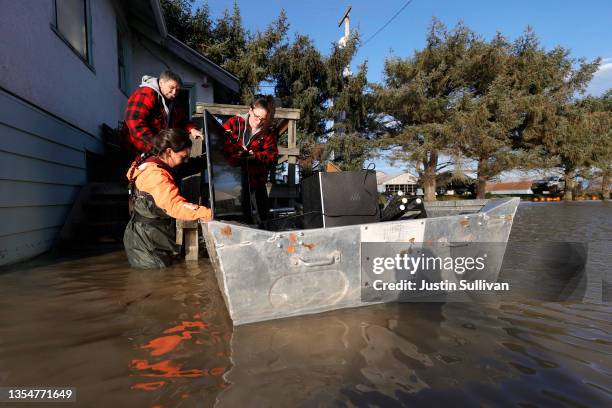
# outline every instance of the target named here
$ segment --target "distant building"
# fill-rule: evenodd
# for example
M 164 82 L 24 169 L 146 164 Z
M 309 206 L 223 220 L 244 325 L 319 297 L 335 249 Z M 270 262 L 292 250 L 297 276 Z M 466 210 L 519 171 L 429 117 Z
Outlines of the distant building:
M 384 188 L 383 182 L 390 178 L 391 176 L 386 173 L 382 171 L 376 171 L 377 189 L 379 193 L 380 193 L 384 192 L 385 186 Z
M 400 191 L 410 195 L 415 195 L 417 191 L 418 181 L 417 177 L 409 173 L 403 173 L 398 175 L 394 176 L 388 178 L 380 184 L 381 188 L 380 187 L 378 191 L 390 194 Z M 378 175 L 377 178 L 378 181 Z
M 522 181 L 498 182 L 494 183 L 490 182 L 487 182 L 485 190 L 487 193 L 496 194 L 508 195 L 517 194 L 523 195 L 528 194 L 533 194 L 533 191 L 531 191 L 532 181 L 528 180 L 520 180 Z
M 600 193 L 602 189 L 602 177 L 600 176 L 590 181 L 590 183 L 585 187 L 585 191 L 589 192 Z M 611 180 L 609 187 L 607 188 L 612 190 L 612 182 Z
M 139 86 L 143 74 L 156 76 L 165 69 L 171 69 L 182 77 L 184 85 L 178 97 L 193 112 L 196 102 L 224 102 L 222 95 L 235 95 L 239 90 L 238 79 L 168 33 L 159 0 L 79 0 L 65 1 L 43 0 L 3 1 L 0 19 L 0 145 L 0 265 L 16 262 L 36 255 L 50 249 L 65 221 L 80 188 L 89 181 L 90 158 L 104 153 L 102 124 L 115 129 L 122 118 L 128 96 Z

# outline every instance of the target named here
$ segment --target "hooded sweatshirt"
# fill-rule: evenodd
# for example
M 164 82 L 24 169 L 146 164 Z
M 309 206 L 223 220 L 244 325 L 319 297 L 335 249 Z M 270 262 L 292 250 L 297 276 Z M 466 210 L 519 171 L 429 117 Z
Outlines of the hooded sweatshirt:
M 255 188 L 264 187 L 267 181 L 269 167 L 275 163 L 278 153 L 276 132 L 271 129 L 263 129 L 261 128 L 250 134 L 248 130 L 248 114 L 231 117 L 222 126 L 228 131 L 224 144 L 223 150 L 226 158 L 231 166 L 237 166 L 241 164 L 246 164 L 249 186 Z M 245 162 L 245 152 L 252 151 L 252 157 Z
M 157 78 L 152 76 L 144 75 L 141 80 L 140 87 L 147 87 L 153 89 L 157 94 L 163 106 L 166 118 L 169 119 L 170 117 L 170 110 L 166 101 L 166 99 L 161 92 L 159 87 L 159 83 Z M 170 107 L 173 107 L 174 101 L 170 101 Z
M 137 152 L 148 152 L 152 147 L 153 136 L 163 129 L 172 128 L 179 128 L 188 132 L 197 127 L 194 123 L 189 121 L 187 114 L 183 109 L 170 101 L 167 101 L 160 91 L 157 78 L 144 75 L 141 84 L 128 99 L 122 131 L 123 140 L 129 141 L 126 145 Z

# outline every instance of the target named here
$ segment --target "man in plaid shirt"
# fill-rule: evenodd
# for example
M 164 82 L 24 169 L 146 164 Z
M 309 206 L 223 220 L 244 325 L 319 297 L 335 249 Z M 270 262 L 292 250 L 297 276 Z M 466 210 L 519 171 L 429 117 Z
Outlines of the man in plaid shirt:
M 249 112 L 245 115 L 235 116 L 227 120 L 223 125 L 227 132 L 224 147 L 224 153 L 231 166 L 243 165 L 245 169 L 248 182 L 248 189 L 255 199 L 258 214 L 261 221 L 266 221 L 269 208 L 266 186 L 270 166 L 276 163 L 278 152 L 276 135 L 271 125 L 274 113 L 274 105 L 272 97 L 268 96 L 256 100 L 250 107 Z M 247 190 L 245 186 L 242 191 Z
M 151 76 L 143 76 L 141 85 L 130 97 L 127 104 L 122 131 L 123 141 L 129 141 L 127 148 L 138 153 L 145 153 L 151 150 L 153 137 L 163 129 L 178 128 L 185 130 L 194 138 L 199 138 L 203 137 L 202 133 L 193 122 L 189 121 L 187 114 L 181 107 L 175 105 L 174 101 L 182 84 L 181 78 L 174 72 L 167 70 L 160 74 L 159 79 Z

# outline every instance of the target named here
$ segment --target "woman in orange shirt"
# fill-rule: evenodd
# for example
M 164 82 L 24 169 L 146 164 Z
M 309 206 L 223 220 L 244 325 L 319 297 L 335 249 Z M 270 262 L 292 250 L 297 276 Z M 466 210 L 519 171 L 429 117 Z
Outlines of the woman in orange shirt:
M 187 133 L 179 129 L 166 129 L 154 137 L 151 153 L 141 155 L 131 166 L 127 174 L 130 185 L 133 212 L 124 234 L 124 246 L 131 266 L 141 268 L 162 268 L 170 264 L 173 258 L 180 254 L 180 245 L 176 245 L 176 234 L 175 219 L 211 221 L 211 212 L 209 208 L 190 203 L 180 195 L 174 177 L 175 169 L 188 160 L 192 142 Z

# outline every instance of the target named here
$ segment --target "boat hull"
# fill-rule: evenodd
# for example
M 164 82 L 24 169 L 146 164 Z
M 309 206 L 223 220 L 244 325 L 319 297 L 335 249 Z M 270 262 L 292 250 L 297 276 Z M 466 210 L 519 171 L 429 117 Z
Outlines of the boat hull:
M 431 218 L 415 219 L 327 228 L 272 232 L 229 223 L 214 221 L 201 225 L 218 283 L 234 325 L 315 313 L 370 304 L 362 298 L 361 251 L 363 244 L 400 242 L 413 243 L 501 243 L 500 250 L 490 258 L 486 279 L 494 282 L 497 278 L 519 199 L 510 198 L 497 200 L 465 200 L 452 203 L 447 202 L 427 204 L 426 209 Z

